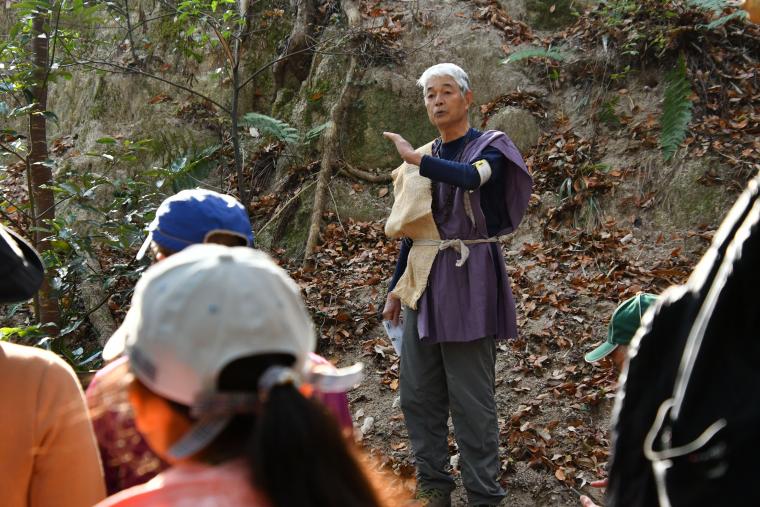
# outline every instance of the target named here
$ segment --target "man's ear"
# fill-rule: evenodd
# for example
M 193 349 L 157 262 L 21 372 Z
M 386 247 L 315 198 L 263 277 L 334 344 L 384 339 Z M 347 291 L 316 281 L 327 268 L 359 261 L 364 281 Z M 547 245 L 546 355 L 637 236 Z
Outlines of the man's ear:
M 473 94 L 472 90 L 468 90 L 465 94 L 464 96 L 466 103 L 468 107 L 472 104 L 473 100 Z

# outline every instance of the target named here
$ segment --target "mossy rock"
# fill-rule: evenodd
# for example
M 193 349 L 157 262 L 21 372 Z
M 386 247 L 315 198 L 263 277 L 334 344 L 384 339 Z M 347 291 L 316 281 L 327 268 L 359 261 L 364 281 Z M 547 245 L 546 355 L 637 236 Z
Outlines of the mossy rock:
M 525 0 L 496 0 L 499 5 L 511 18 L 519 20 L 524 21 L 526 17 L 526 9 Z
M 525 153 L 538 143 L 540 132 L 536 119 L 530 112 L 514 107 L 507 107 L 499 111 L 488 120 L 487 128 L 492 129 L 499 130 L 507 134 L 521 153 Z
M 368 167 L 373 168 L 379 167 L 390 168 L 395 167 L 401 163 L 397 153 L 392 144 L 381 135 L 385 131 L 396 132 L 404 137 L 415 147 L 424 145 L 437 136 L 437 132 L 429 122 L 422 100 L 413 101 L 389 90 L 380 88 L 372 88 L 364 91 L 358 101 L 351 107 L 344 145 L 347 159 L 353 164 L 364 168 Z
M 531 27 L 541 30 L 547 30 L 558 29 L 572 24 L 577 18 L 577 11 L 580 7 L 577 1 L 571 0 L 525 0 L 525 6 Z
M 667 224 L 678 230 L 688 230 L 698 227 L 703 224 L 710 226 L 717 226 L 728 211 L 737 196 L 723 185 L 707 186 L 698 181 L 707 169 L 707 164 L 701 163 L 685 164 L 676 169 L 676 173 L 667 188 L 667 192 L 662 207 L 655 213 L 655 219 L 658 223 Z
M 270 13 L 280 10 L 289 11 L 289 3 L 285 0 L 268 0 L 252 4 L 252 8 L 257 18 L 266 24 L 266 34 L 261 37 L 251 37 L 243 55 L 243 64 L 241 74 L 241 79 L 246 79 L 250 74 L 275 60 L 279 55 L 279 51 L 289 36 L 294 22 L 290 16 L 275 16 Z M 261 111 L 270 115 L 275 98 L 274 93 L 274 77 L 271 67 L 259 75 L 241 91 L 241 112 L 247 112 L 251 110 Z M 292 87 L 292 83 L 286 83 L 286 88 Z

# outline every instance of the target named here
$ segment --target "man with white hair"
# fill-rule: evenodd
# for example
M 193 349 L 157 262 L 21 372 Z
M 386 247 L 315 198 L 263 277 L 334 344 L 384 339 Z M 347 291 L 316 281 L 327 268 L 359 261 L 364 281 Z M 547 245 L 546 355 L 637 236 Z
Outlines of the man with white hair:
M 399 134 L 387 132 L 383 135 L 392 141 L 406 165 L 396 172 L 394 208 L 425 198 L 422 192 L 401 198 L 402 179 L 419 167 L 418 173 L 409 176 L 428 179 L 432 231 L 421 232 L 416 219 L 417 237 L 400 228 L 404 241 L 383 313 L 385 319 L 397 323 L 404 307 L 400 379 L 401 405 L 417 465 L 418 497 L 431 506 L 449 506 L 454 483 L 449 471 L 448 424 L 450 410 L 460 454 L 460 466 L 470 505 L 498 505 L 506 493 L 500 484 L 499 437 L 494 390 L 496 340 L 517 337 L 515 305 L 498 239 L 516 229 L 525 214 L 533 183 L 517 148 L 503 132 L 471 129 L 467 112 L 474 99 L 467 74 L 458 66 L 447 62 L 428 68 L 419 79 L 428 116 L 440 135 L 425 154 L 425 147 L 417 151 Z

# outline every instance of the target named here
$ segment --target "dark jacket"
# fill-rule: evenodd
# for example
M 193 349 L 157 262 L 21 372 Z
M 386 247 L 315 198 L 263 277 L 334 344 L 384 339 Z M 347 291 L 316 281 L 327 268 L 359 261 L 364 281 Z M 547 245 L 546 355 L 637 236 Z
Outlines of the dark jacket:
M 34 295 L 42 283 L 44 271 L 43 263 L 34 248 L 16 233 L 0 225 L 0 303 L 16 302 L 28 299 Z
M 760 446 L 760 370 L 757 366 L 760 349 L 760 315 L 756 295 L 760 280 L 760 205 L 759 188 L 760 178 L 755 178 L 740 197 L 716 233 L 712 244 L 685 285 L 672 288 L 664 293 L 653 316 L 649 313 L 633 343 L 632 357 L 626 372 L 613 416 L 613 455 L 607 499 L 610 506 L 663 506 L 760 505 L 760 490 L 753 488 L 755 459 Z

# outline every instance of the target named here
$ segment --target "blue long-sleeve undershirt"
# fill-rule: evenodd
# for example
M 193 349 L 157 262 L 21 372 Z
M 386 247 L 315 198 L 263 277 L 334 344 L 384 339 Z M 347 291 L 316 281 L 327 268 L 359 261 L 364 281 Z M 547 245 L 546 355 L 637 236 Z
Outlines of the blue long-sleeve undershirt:
M 420 164 L 420 175 L 428 178 L 432 180 L 441 182 L 468 190 L 474 190 L 481 186 L 481 177 L 474 165 L 433 157 L 428 155 L 424 155 Z
M 402 238 L 400 246 L 399 256 L 389 288 L 389 292 L 393 290 L 406 268 L 409 254 L 412 244 L 412 240 L 409 238 Z

